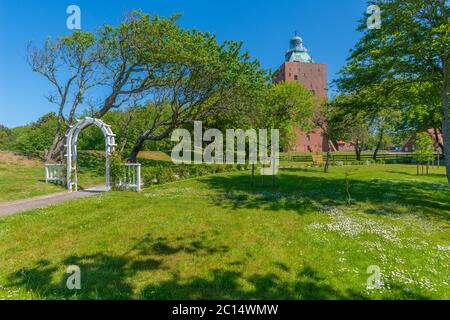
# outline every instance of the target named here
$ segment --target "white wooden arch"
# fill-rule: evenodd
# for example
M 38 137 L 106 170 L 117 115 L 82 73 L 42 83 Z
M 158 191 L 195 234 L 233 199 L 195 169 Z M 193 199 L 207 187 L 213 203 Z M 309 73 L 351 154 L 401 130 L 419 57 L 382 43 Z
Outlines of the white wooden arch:
M 70 129 L 66 136 L 66 153 L 65 155 L 67 159 L 67 187 L 70 192 L 74 191 L 78 191 L 77 166 L 77 145 L 79 133 L 85 128 L 91 125 L 95 125 L 101 129 L 105 138 L 105 157 L 106 161 L 105 166 L 105 174 L 106 178 L 105 187 L 108 192 L 111 188 L 111 184 L 109 162 L 109 158 L 115 150 L 116 145 L 115 142 L 115 136 L 112 131 L 110 126 L 104 123 L 102 120 L 93 118 L 86 117 L 86 118 L 78 120 L 76 125 L 70 127 Z

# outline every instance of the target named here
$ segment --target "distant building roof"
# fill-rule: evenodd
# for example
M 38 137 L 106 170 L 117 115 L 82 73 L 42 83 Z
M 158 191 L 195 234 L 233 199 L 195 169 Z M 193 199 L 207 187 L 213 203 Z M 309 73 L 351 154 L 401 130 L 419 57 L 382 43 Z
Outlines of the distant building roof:
M 303 46 L 303 42 L 302 38 L 296 35 L 290 40 L 290 47 L 288 51 L 286 52 L 285 59 L 288 62 L 297 62 L 310 63 L 314 62 L 310 55 L 309 54 L 307 49 Z

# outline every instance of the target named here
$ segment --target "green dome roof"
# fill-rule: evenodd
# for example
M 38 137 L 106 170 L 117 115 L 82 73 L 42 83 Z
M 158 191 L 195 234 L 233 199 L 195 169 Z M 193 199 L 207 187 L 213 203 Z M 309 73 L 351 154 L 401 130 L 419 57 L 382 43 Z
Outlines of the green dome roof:
M 290 49 L 286 52 L 285 59 L 286 61 L 291 62 L 298 62 L 311 63 L 314 61 L 313 60 L 309 54 L 307 49 L 303 46 L 303 42 L 302 38 L 296 35 L 290 40 Z

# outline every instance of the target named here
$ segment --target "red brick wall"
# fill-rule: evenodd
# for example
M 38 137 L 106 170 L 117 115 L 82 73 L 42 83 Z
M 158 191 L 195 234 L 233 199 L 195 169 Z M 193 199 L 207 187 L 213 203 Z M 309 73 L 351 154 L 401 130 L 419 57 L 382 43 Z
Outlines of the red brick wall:
M 295 138 L 292 142 L 292 147 L 290 151 L 301 152 L 323 152 L 327 151 L 328 145 L 322 134 L 322 130 L 318 128 L 308 132 L 304 132 L 298 129 L 294 130 L 295 134 Z
M 307 89 L 311 90 L 314 95 L 320 97 L 327 98 L 327 68 L 325 64 L 292 62 L 286 62 L 278 69 L 274 81 L 277 83 L 283 81 L 296 81 L 304 85 Z M 308 132 L 303 132 L 299 129 L 295 129 L 295 138 L 292 142 L 291 151 L 300 152 L 326 152 L 328 148 L 328 144 L 322 135 L 322 130 L 318 128 Z
M 275 78 L 275 82 L 288 81 L 296 81 L 302 84 L 307 88 L 312 91 L 315 96 L 322 97 L 327 97 L 327 68 L 325 64 L 310 63 L 290 62 L 285 62 L 279 69 Z
M 355 147 L 353 143 L 352 142 L 344 141 L 339 141 L 337 142 L 336 143 L 338 152 L 339 151 L 355 151 Z

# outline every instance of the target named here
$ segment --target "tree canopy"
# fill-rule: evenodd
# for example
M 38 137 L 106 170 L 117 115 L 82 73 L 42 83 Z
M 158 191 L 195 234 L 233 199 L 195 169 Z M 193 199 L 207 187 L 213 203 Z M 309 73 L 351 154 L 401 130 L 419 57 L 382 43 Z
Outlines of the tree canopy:
M 128 159 L 134 161 L 144 142 L 150 140 L 160 140 L 166 137 L 178 126 L 226 112 L 237 105 L 242 104 L 264 86 L 268 76 L 256 60 L 251 60 L 249 54 L 242 51 L 242 43 L 231 41 L 218 42 L 215 35 L 182 28 L 176 23 L 178 16 L 163 18 L 135 11 L 117 26 L 104 25 L 95 33 L 77 31 L 68 36 L 58 38 L 57 41 L 47 40 L 42 48 L 29 46 L 29 61 L 33 71 L 38 72 L 48 79 L 56 90 L 48 96 L 49 101 L 58 104 L 58 126 L 49 158 L 60 158 L 64 143 L 64 129 L 74 123 L 74 118 L 81 103 L 88 104 L 95 118 L 101 118 L 111 110 L 133 106 L 147 107 L 147 126 L 137 137 Z
M 361 38 L 353 49 L 346 65 L 341 72 L 341 77 L 336 83 L 342 94 L 356 94 L 367 99 L 372 94 L 371 103 L 365 105 L 365 111 L 381 108 L 401 110 L 405 126 L 416 126 L 415 130 L 422 130 L 426 127 L 436 127 L 439 120 L 442 132 L 446 159 L 450 159 L 450 129 L 448 99 L 450 76 L 450 27 L 449 18 L 450 8 L 448 2 L 444 0 L 377 0 L 369 3 L 380 6 L 381 10 L 381 25 L 379 29 L 368 29 L 366 23 L 368 16 L 363 17 L 358 28 L 363 34 Z M 450 184 L 450 161 L 446 161 L 448 179 Z

